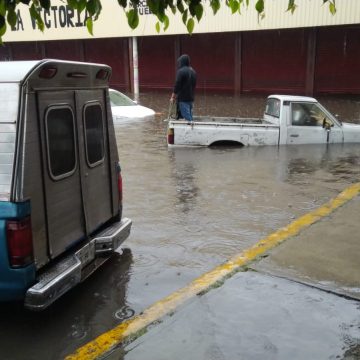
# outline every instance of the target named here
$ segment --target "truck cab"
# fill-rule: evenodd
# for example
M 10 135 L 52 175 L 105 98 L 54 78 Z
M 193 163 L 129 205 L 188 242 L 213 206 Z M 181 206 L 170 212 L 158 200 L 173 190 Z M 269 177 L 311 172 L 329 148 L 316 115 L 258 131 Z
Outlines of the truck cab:
M 22 300 L 27 308 L 35 310 L 43 309 L 87 277 L 111 255 L 130 234 L 131 220 L 122 217 L 122 180 L 109 99 L 108 82 L 111 75 L 111 68 L 105 65 L 53 60 L 0 62 L 0 96 L 1 100 L 0 123 L 0 301 Z
M 302 96 L 280 95 L 273 95 L 268 97 L 266 104 L 264 116 L 264 120 L 273 124 L 278 124 L 280 128 L 280 135 L 279 144 L 307 144 L 336 143 L 343 142 L 343 133 L 342 124 L 314 98 Z

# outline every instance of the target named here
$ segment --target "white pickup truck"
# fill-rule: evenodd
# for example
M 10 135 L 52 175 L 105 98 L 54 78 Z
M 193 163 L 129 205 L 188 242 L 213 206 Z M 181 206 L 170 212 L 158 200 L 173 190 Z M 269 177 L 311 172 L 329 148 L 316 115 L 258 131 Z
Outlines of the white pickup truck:
M 194 121 L 190 123 L 182 119 L 176 120 L 170 118 L 168 122 L 167 140 L 169 146 L 177 145 L 182 146 L 206 146 L 224 144 L 255 145 L 259 146 L 266 145 L 343 143 L 360 143 L 360 125 L 341 122 L 327 110 L 315 99 L 310 97 L 281 95 L 270 95 L 267 100 L 263 119 L 216 117 L 202 116 L 194 117 Z

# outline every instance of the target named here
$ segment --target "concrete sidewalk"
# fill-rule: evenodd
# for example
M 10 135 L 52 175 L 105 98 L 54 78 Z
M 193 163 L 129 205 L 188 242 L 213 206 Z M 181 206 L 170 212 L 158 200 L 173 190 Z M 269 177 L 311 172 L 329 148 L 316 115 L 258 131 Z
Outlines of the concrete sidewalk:
M 360 359 L 360 303 L 354 299 L 360 299 L 360 197 L 357 196 L 325 218 L 305 229 L 298 235 L 287 240 L 276 248 L 270 251 L 270 255 L 252 264 L 249 271 L 237 273 L 221 286 L 191 300 L 178 308 L 173 314 L 162 319 L 160 324 L 148 328 L 147 333 L 125 347 L 112 352 L 106 359 L 146 360 L 179 359 L 209 360 L 216 359 L 272 359 L 276 360 L 313 359 Z M 353 299 L 349 299 L 335 294 L 343 294 Z
M 147 360 L 256 360 L 297 360 L 360 359 L 360 311 L 358 303 L 304 285 L 279 278 L 251 271 L 239 273 L 225 282 L 223 286 L 193 300 L 177 310 L 173 316 L 167 317 L 161 323 L 149 329 L 147 333 L 121 350 L 116 351 L 106 359 Z
M 360 197 L 358 196 L 325 218 L 303 231 L 297 236 L 289 239 L 278 247 L 272 250 L 270 256 L 254 265 L 254 269 L 305 283 L 326 290 L 360 300 Z

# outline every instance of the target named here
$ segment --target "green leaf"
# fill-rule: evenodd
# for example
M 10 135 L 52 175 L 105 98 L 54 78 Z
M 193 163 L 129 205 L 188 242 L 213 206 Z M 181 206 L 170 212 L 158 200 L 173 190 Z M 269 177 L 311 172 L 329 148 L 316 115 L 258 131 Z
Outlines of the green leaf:
M 36 19 L 38 15 L 35 7 L 34 4 L 29 8 L 30 16 L 34 19 Z
M 287 11 L 291 10 L 291 9 L 294 5 L 295 4 L 295 0 L 288 0 L 288 7 Z
M 163 23 L 164 23 L 165 19 L 165 17 L 166 15 L 162 13 L 159 13 L 157 16 L 160 22 Z
M 175 6 L 171 6 L 171 10 L 174 15 L 176 14 L 176 7 Z
M 189 0 L 189 8 L 190 14 L 192 17 L 196 17 L 196 8 L 199 4 L 201 2 L 198 0 Z
M 185 10 L 184 7 L 184 6 L 181 0 L 178 0 L 177 3 L 177 8 L 181 14 L 183 14 Z
M 42 19 L 41 18 L 37 21 L 37 25 L 40 31 L 43 32 L 44 32 L 44 23 Z
M 88 0 L 86 4 L 86 9 L 90 16 L 96 16 L 96 20 L 99 15 L 101 11 L 102 5 L 101 7 L 101 2 L 98 0 Z
M 6 9 L 5 0 L 0 0 L 0 16 L 1 16 L 5 17 L 6 11 Z
M 239 4 L 237 0 L 230 0 L 229 3 L 229 5 L 231 9 L 232 14 L 233 14 L 239 10 Z
M 6 30 L 6 22 L 4 17 L 0 15 L 0 38 L 5 34 Z
M 169 26 L 169 20 L 168 16 L 165 15 L 164 22 L 163 20 L 164 24 L 164 31 L 166 31 Z
M 162 1 L 157 1 L 158 3 L 158 15 L 161 15 L 163 18 L 165 15 L 165 8 L 168 6 L 164 4 L 166 3 Z
M 258 0 L 255 6 L 256 9 L 259 15 L 260 14 L 264 11 L 264 0 Z
M 39 30 L 44 31 L 44 23 L 42 19 L 39 11 L 41 10 L 35 6 L 34 1 L 33 3 L 29 9 L 30 15 L 32 18 L 36 20 L 36 24 Z
M 14 28 L 16 24 L 17 20 L 17 16 L 15 10 L 12 8 L 10 8 L 9 10 L 8 8 L 7 21 L 11 27 L 12 28 Z
M 193 18 L 190 18 L 188 21 L 186 26 L 189 34 L 192 34 L 194 29 L 195 23 Z
M 95 15 L 96 11 L 96 1 L 94 0 L 89 0 L 86 4 L 86 9 L 90 16 L 91 16 Z
M 288 3 L 288 7 L 286 11 L 291 11 L 292 15 L 293 14 L 297 6 L 295 3 L 295 0 L 289 0 Z
M 214 16 L 220 8 L 220 0 L 211 0 L 210 3 L 211 7 L 213 11 Z
M 185 26 L 187 24 L 188 12 L 187 8 L 183 13 L 182 16 L 182 20 Z
M 128 7 L 127 6 L 127 0 L 118 0 L 119 5 L 123 7 L 124 8 Z
M 91 17 L 88 17 L 86 20 L 86 26 L 89 33 L 93 36 L 93 21 Z
M 243 5 L 243 1 L 245 0 L 239 0 L 239 10 L 238 11 L 240 15 L 241 13 L 241 6 Z
M 50 8 L 51 3 L 50 0 L 40 0 L 40 3 L 41 7 L 45 9 L 45 10 L 49 10 Z
M 159 1 L 157 0 L 147 0 L 147 4 L 151 12 L 156 15 L 159 13 Z
M 198 21 L 199 23 L 203 15 L 203 7 L 200 3 L 196 5 L 195 6 L 195 15 Z
M 102 8 L 101 2 L 99 0 L 98 2 L 98 6 L 95 18 L 93 19 L 96 20 L 97 20 L 101 12 Z
M 334 15 L 335 15 L 336 11 L 336 8 L 335 3 L 331 2 L 329 4 L 329 9 L 331 14 Z
M 78 2 L 77 9 L 79 12 L 80 14 L 86 7 L 86 0 L 79 0 Z
M 128 11 L 126 15 L 127 15 L 128 23 L 131 29 L 135 29 L 138 26 L 139 22 L 139 18 L 137 9 L 130 9 L 132 10 Z
M 72 9 L 77 10 L 78 8 L 78 1 L 76 0 L 67 0 L 67 3 Z
M 160 23 L 158 20 L 155 26 L 157 33 L 160 33 Z

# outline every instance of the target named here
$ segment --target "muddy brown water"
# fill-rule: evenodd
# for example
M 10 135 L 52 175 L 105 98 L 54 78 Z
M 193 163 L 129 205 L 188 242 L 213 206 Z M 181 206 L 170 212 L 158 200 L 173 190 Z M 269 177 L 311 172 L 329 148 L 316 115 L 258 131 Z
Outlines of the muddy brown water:
M 124 191 L 124 215 L 133 219 L 132 233 L 124 245 L 125 251 L 112 259 L 97 273 L 41 314 L 25 312 L 20 305 L 5 305 L 0 310 L 1 323 L 0 336 L 1 359 L 60 359 L 103 332 L 108 330 L 207 271 L 301 215 L 319 206 L 338 194 L 344 188 L 360 179 L 360 145 L 302 146 L 227 148 L 180 148 L 168 149 L 165 136 L 169 94 L 162 92 L 141 94 L 139 103 L 153 108 L 157 113 L 155 120 L 117 125 L 116 132 L 123 175 Z M 231 96 L 198 94 L 195 105 L 195 115 L 261 117 L 266 97 L 248 95 L 235 98 Z M 341 119 L 360 123 L 360 97 L 321 97 L 320 101 Z

